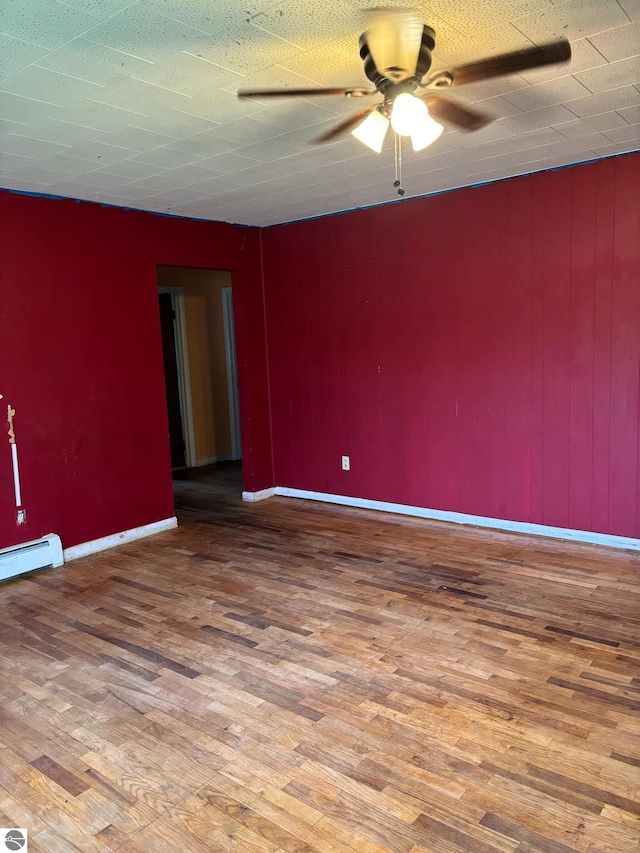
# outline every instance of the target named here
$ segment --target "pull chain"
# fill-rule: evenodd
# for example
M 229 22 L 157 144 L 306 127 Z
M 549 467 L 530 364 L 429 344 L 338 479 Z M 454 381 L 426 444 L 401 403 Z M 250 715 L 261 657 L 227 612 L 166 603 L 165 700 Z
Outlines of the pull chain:
M 398 134 L 394 132 L 394 154 L 395 174 L 395 178 L 393 185 L 396 189 L 399 196 L 404 196 L 404 190 L 402 187 L 402 137 Z

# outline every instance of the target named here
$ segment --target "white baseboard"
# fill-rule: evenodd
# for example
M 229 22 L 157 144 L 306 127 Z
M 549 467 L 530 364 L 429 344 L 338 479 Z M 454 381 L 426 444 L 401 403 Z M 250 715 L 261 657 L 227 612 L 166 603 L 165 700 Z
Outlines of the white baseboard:
M 173 516 L 162 520 L 97 539 L 86 542 L 64 549 L 64 562 L 82 557 L 145 537 L 177 527 L 177 518 Z
M 253 502 L 260 501 L 271 497 L 278 493 L 277 492 L 276 488 L 269 488 L 254 492 L 242 491 L 242 499 L 246 501 Z
M 640 539 L 593 532 L 541 525 L 532 523 L 513 521 L 448 511 L 437 510 L 413 506 L 296 489 L 278 486 L 273 489 L 263 491 L 274 493 L 278 496 L 299 498 L 416 517 L 514 532 L 630 550 L 640 550 Z

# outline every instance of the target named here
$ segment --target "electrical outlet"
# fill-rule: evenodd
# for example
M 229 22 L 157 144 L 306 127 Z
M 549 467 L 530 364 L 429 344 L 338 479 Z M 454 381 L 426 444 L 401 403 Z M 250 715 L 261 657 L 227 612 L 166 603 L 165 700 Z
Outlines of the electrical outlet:
M 17 525 L 21 525 L 26 523 L 26 509 L 18 509 L 16 513 L 16 521 Z
M 350 469 L 350 457 L 348 456 L 343 455 L 341 458 L 341 464 L 342 470 L 347 471 L 351 470 Z

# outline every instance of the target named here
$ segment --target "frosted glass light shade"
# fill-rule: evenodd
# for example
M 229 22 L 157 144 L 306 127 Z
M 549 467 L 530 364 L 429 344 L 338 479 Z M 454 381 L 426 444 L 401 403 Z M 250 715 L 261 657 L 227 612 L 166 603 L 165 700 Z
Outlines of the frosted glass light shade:
M 419 126 L 414 129 L 411 134 L 412 146 L 414 151 L 421 151 L 436 140 L 443 133 L 443 126 L 434 120 L 428 113 L 425 118 L 420 122 Z
M 372 112 L 359 124 L 351 131 L 353 136 L 377 153 L 381 152 L 385 137 L 390 124 L 389 120 L 376 109 Z
M 413 131 L 426 116 L 428 117 L 428 109 L 423 101 L 408 93 L 404 93 L 397 96 L 394 101 L 391 116 L 391 124 L 396 133 L 403 136 L 410 136 Z
M 420 151 L 436 140 L 443 131 L 443 127 L 430 117 L 426 104 L 422 100 L 408 93 L 404 93 L 395 98 L 391 116 L 391 124 L 396 133 L 402 136 L 411 136 L 414 151 Z

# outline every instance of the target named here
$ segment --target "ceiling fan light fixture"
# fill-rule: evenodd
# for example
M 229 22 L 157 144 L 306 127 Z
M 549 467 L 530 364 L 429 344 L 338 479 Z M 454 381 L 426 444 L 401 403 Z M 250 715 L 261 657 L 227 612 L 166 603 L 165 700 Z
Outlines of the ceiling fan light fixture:
M 352 135 L 364 144 L 377 153 L 381 153 L 383 144 L 390 124 L 389 119 L 384 116 L 378 109 L 375 109 L 359 124 L 351 131 Z

